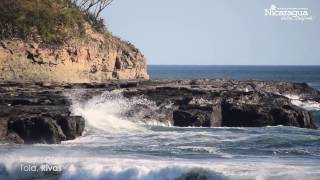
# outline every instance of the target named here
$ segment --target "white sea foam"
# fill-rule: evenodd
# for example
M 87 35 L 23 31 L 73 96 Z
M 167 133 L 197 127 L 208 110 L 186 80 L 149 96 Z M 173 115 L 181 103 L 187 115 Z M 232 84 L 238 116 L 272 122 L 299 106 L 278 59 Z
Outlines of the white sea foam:
M 304 101 L 297 95 L 288 94 L 284 95 L 284 96 L 290 99 L 292 104 L 293 104 L 302 108 L 310 111 L 314 110 L 316 111 L 320 111 L 320 103 L 315 101 L 309 101 L 311 100 L 305 101 Z
M 83 102 L 76 98 L 79 96 L 68 95 L 72 98 L 72 103 L 71 110 L 73 114 L 81 116 L 85 118 L 86 122 L 86 126 L 88 131 L 99 131 L 111 133 L 123 132 L 140 131 L 145 131 L 146 129 L 139 125 L 143 123 L 139 117 L 143 116 L 143 112 L 138 112 L 133 115 L 126 114 L 131 111 L 134 111 L 134 107 L 138 105 L 142 105 L 150 107 L 155 107 L 154 103 L 146 99 L 138 97 L 132 98 L 130 99 L 123 96 L 121 91 L 116 90 L 110 92 L 108 91 L 100 95 L 94 97 L 85 102 Z M 147 123 L 156 124 L 152 121 Z
M 299 180 L 305 179 L 320 178 L 319 168 L 312 165 L 308 166 L 290 165 L 280 162 L 274 162 L 266 160 L 263 162 L 238 162 L 236 161 L 232 162 L 218 161 L 206 162 L 187 160 L 171 160 L 149 159 L 109 158 L 77 158 L 77 160 L 71 160 L 65 157 L 57 157 L 51 160 L 45 159 L 45 162 L 42 157 L 34 158 L 26 157 L 20 162 L 25 163 L 51 163 L 61 167 L 62 171 L 58 173 L 61 180 L 78 180 L 97 179 L 120 180 L 171 180 L 180 178 L 185 179 L 195 177 L 200 177 L 210 179 L 254 179 L 258 180 L 271 179 L 294 179 Z M 19 164 L 12 163 L 9 158 L 5 158 L 6 162 L 3 166 L 0 166 L 0 178 L 7 179 L 32 178 L 41 178 L 46 177 L 47 180 L 58 172 L 41 174 L 42 173 L 22 172 Z
M 225 153 L 221 152 L 218 148 L 214 147 L 202 147 L 198 146 L 200 147 L 188 146 L 180 146 L 177 148 L 181 149 L 194 152 L 199 153 L 207 153 L 220 156 L 221 157 L 227 158 L 231 158 L 234 157 L 230 154 Z

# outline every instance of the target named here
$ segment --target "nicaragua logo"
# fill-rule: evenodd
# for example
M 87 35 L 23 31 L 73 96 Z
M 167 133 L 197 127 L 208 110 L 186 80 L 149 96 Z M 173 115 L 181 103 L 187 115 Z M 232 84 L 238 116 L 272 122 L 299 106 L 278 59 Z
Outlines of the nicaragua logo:
M 265 9 L 265 16 L 269 16 L 280 17 L 281 20 L 291 20 L 300 21 L 309 20 L 313 20 L 313 17 L 310 12 L 309 8 L 279 8 L 273 4 L 272 4 L 269 9 Z

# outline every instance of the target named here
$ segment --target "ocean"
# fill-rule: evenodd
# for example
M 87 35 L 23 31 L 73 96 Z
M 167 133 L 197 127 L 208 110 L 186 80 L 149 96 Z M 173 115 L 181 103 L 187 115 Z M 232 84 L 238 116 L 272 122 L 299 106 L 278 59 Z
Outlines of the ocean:
M 316 89 L 320 89 L 320 66 L 229 66 L 219 65 L 221 66 L 205 65 L 148 65 L 148 72 L 151 79 L 186 79 L 209 78 L 223 78 L 241 80 L 247 80 L 251 79 L 260 80 L 281 80 L 295 82 L 305 82 Z
M 195 179 L 202 180 L 208 179 L 217 180 L 222 179 L 289 180 L 293 179 L 297 180 L 320 179 L 320 130 L 280 126 L 274 127 L 252 128 L 223 128 L 200 128 L 190 127 L 186 128 L 170 127 L 154 122 L 146 124 L 135 123 L 126 117 L 122 116 L 123 112 L 135 106 L 137 99 L 128 99 L 122 96 L 121 92 L 106 92 L 108 98 L 103 98 L 99 95 L 85 102 L 77 100 L 70 95 L 72 102 L 71 110 L 73 114 L 83 116 L 86 120 L 86 129 L 84 135 L 74 140 L 55 145 L 37 144 L 31 145 L 0 144 L 0 179 L 46 179 L 79 180 L 97 179 L 105 180 L 191 180 Z M 273 80 L 283 80 L 295 82 L 305 82 L 320 91 L 320 66 L 149 66 L 148 69 L 151 79 L 219 78 Z M 311 112 L 318 126 L 320 127 L 320 104 L 309 106 L 305 104 Z M 138 103 L 150 104 L 148 100 L 142 99 Z

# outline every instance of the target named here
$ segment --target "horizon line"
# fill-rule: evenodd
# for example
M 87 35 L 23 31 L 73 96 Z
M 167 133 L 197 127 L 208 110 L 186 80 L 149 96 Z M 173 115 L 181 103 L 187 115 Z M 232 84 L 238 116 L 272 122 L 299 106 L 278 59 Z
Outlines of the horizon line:
M 265 65 L 253 64 L 249 65 L 243 64 L 239 65 L 241 64 L 231 64 L 233 65 L 229 64 L 224 65 L 222 64 L 147 64 L 147 66 L 320 66 L 320 64 L 312 65 L 304 64 L 298 65 L 300 64 L 294 65 L 269 65 L 263 64 Z

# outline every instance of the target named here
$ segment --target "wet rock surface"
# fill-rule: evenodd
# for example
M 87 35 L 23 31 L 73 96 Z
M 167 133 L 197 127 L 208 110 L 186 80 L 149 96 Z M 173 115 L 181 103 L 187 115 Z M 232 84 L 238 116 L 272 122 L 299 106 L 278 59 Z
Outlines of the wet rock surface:
M 28 83 L 0 82 L 0 142 L 33 144 L 31 143 L 45 143 L 54 144 L 73 139 L 81 135 L 85 127 L 85 121 L 82 117 L 73 115 L 70 111 L 71 100 L 68 95 L 82 92 L 81 99 L 85 101 L 104 92 L 121 89 L 123 94 L 126 98 L 141 97 L 156 103 L 157 109 L 142 105 L 133 107 L 126 116 L 133 116 L 138 112 L 144 112 L 144 116 L 140 117 L 145 121 L 156 120 L 170 125 L 186 127 L 190 126 L 203 127 L 257 127 L 282 125 L 306 128 L 316 128 L 309 112 L 293 104 L 285 95 L 299 96 L 301 101 L 309 101 L 320 102 L 320 92 L 303 83 L 294 83 L 275 81 L 239 81 L 220 79 L 200 79 L 198 80 L 154 81 L 112 81 L 105 83 L 87 83 L 76 84 L 54 83 Z
M 74 139 L 82 134 L 86 123 L 82 117 L 70 115 L 69 107 L 70 103 L 62 92 L 63 88 L 59 88 L 51 86 L 46 86 L 42 84 L 37 84 L 29 83 L 24 84 L 14 83 L 1 83 L 0 94 L 0 142 L 7 142 L 31 144 L 36 143 L 56 144 L 61 142 L 61 141 Z
M 275 126 L 279 125 L 300 127 L 303 128 L 316 128 L 316 127 L 309 112 L 292 104 L 290 99 L 285 96 L 299 96 L 301 101 L 310 101 L 319 102 L 320 93 L 307 85 L 303 83 L 294 83 L 275 81 L 257 81 L 251 80 L 245 81 L 241 81 L 218 79 L 213 80 L 203 79 L 199 80 L 192 80 L 148 82 L 142 83 L 133 90 L 123 92 L 128 97 L 140 95 L 155 102 L 161 111 L 166 113 L 167 120 L 172 125 L 186 127 L 190 126 L 203 127 L 252 127 Z

